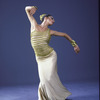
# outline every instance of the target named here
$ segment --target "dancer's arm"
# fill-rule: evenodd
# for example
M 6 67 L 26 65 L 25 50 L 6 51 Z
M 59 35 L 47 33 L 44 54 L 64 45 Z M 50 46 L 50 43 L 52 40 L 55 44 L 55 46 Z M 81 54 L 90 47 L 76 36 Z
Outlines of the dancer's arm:
M 36 12 L 37 8 L 33 6 L 26 6 L 25 9 L 26 13 L 31 24 L 32 26 L 33 24 L 34 28 L 37 26 L 37 23 L 34 17 L 33 16 L 34 13 Z
M 50 30 L 50 34 L 52 35 L 65 37 L 65 38 L 71 42 L 72 38 L 66 33 L 56 31 Z
M 72 40 L 72 38 L 66 33 L 56 31 L 52 30 L 50 30 L 50 34 L 52 35 L 64 37 L 68 40 L 69 40 L 70 43 Z M 74 48 L 74 51 L 77 53 L 79 53 L 80 49 L 77 44 Z

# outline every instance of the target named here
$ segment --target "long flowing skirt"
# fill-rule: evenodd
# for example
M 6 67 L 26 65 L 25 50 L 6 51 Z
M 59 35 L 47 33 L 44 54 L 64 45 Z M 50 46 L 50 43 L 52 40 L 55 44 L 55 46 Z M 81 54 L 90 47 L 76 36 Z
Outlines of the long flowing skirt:
M 51 53 L 44 57 L 39 56 L 35 56 L 36 58 L 37 63 L 38 65 L 38 69 L 40 81 L 38 89 L 38 100 L 65 100 L 68 96 L 72 94 L 72 93 L 68 91 L 69 90 L 65 88 L 61 82 L 59 77 L 57 73 L 57 54 L 54 49 Z

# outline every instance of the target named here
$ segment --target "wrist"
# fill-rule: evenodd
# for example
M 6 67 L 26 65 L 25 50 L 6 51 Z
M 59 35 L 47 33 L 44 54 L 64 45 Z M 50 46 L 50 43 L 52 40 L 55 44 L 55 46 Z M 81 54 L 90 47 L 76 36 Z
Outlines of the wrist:
M 78 44 L 74 41 L 76 40 L 71 40 L 70 42 L 73 47 L 74 47 Z
M 32 6 L 30 7 L 38 9 L 37 6 Z

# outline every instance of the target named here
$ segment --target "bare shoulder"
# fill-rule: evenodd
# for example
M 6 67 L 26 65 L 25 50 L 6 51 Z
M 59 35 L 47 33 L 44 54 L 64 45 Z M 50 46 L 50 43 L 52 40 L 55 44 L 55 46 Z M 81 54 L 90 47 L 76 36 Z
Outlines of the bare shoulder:
M 38 31 L 39 29 L 39 24 L 35 25 L 37 26 L 35 28 L 31 23 L 30 31 L 32 32 L 36 30 Z

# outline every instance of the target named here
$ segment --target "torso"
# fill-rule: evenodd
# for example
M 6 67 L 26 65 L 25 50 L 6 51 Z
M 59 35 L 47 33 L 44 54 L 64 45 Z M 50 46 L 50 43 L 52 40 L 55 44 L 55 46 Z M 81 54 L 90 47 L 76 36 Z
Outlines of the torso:
M 37 29 L 31 29 L 31 35 L 30 33 L 31 39 L 30 37 L 31 41 L 31 44 L 34 50 L 36 55 L 39 56 L 45 56 L 52 52 L 53 48 L 48 45 L 51 38 L 50 31 L 50 29 L 48 28 L 44 30 L 40 30 L 41 28 L 40 26 L 37 31 Z

